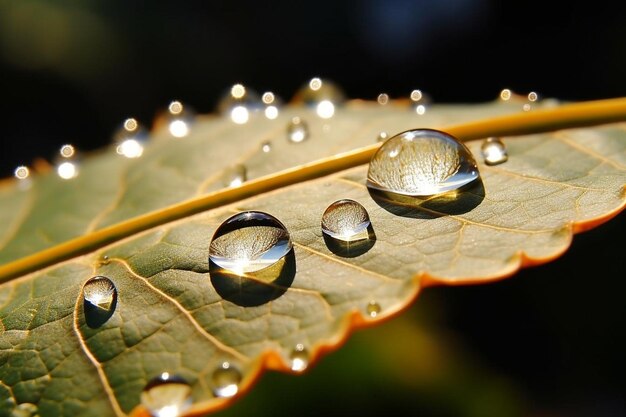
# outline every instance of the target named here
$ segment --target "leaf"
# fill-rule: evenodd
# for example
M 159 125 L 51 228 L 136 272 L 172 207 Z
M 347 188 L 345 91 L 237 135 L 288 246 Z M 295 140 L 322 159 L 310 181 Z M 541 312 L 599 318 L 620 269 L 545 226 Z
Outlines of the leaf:
M 126 160 L 110 151 L 88 157 L 77 178 L 64 182 L 51 173 L 37 176 L 27 191 L 8 181 L 1 189 L 0 276 L 5 281 L 0 288 L 0 398 L 9 409 L 20 403 L 36 403 L 40 415 L 119 415 L 144 413 L 138 402 L 145 383 L 165 371 L 179 375 L 191 384 L 194 401 L 190 414 L 199 414 L 228 405 L 230 398 L 215 398 L 216 373 L 226 361 L 241 374 L 238 391 L 245 392 L 263 369 L 289 371 L 295 357 L 300 370 L 343 342 L 352 329 L 373 324 L 400 312 L 426 285 L 483 282 L 510 276 L 521 267 L 550 261 L 568 249 L 573 233 L 588 229 L 618 214 L 624 208 L 626 146 L 623 124 L 505 138 L 509 151 L 508 163 L 491 167 L 480 163 L 478 142 L 467 142 L 479 161 L 482 183 L 451 201 L 429 201 L 418 206 L 403 205 L 370 195 L 365 185 L 367 167 L 362 165 L 377 147 L 372 144 L 380 131 L 395 132 L 417 127 L 436 127 L 518 112 L 520 103 L 494 103 L 470 106 L 434 106 L 420 117 L 400 105 L 383 107 L 363 102 L 350 102 L 329 121 L 317 118 L 311 110 L 293 105 L 285 109 L 277 122 L 256 118 L 243 127 L 222 118 L 207 117 L 197 122 L 190 137 L 177 141 L 158 131 L 140 160 Z M 294 245 L 293 274 L 279 282 L 239 281 L 209 271 L 208 248 L 215 230 L 225 219 L 242 210 L 261 210 L 276 216 L 288 228 Z M 607 101 L 526 113 L 445 128 L 464 139 L 561 127 L 623 119 L 622 101 Z M 362 203 L 369 213 L 376 239 L 369 249 L 355 258 L 336 255 L 321 238 L 320 217 L 330 203 L 347 197 Z M 83 284 L 93 276 L 110 277 L 119 292 L 113 314 L 99 326 L 89 325 L 83 300 Z M 308 121 L 311 139 L 298 145 L 284 139 L 286 122 L 296 115 Z M 222 189 L 228 168 L 237 163 L 244 163 L 251 181 L 238 188 Z M 270 139 L 273 151 L 264 154 L 260 145 Z

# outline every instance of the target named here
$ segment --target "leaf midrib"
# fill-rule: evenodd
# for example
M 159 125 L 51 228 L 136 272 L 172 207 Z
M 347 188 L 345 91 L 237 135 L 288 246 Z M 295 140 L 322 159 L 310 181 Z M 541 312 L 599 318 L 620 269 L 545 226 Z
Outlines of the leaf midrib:
M 325 158 L 246 182 L 239 187 L 222 189 L 138 216 L 70 240 L 0 266 L 0 284 L 22 275 L 92 251 L 119 240 L 160 225 L 253 196 L 290 185 L 317 178 L 360 165 L 367 164 L 381 143 Z M 442 129 L 463 141 L 467 141 L 491 136 L 515 136 L 576 127 L 589 126 L 626 120 L 626 97 L 568 104 L 552 109 L 541 109 L 450 126 Z

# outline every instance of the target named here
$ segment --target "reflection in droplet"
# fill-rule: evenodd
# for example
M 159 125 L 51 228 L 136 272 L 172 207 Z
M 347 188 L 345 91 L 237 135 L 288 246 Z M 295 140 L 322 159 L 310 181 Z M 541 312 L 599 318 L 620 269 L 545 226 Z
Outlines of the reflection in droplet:
M 326 119 L 330 118 L 334 115 L 335 111 L 335 107 L 333 103 L 329 100 L 322 100 L 317 104 L 316 111 L 319 117 Z
M 505 88 L 500 92 L 499 96 L 501 100 L 506 101 L 510 100 L 512 96 L 512 91 L 509 89 Z
M 389 98 L 388 94 L 384 93 L 380 93 L 377 98 L 377 102 L 381 105 L 385 105 L 389 102 Z
M 187 136 L 195 119 L 195 112 L 188 106 L 177 100 L 173 100 L 168 106 L 167 111 L 167 123 L 170 134 L 176 138 L 181 138 Z
M 255 92 L 241 84 L 235 84 L 229 89 L 228 93 L 224 95 L 218 104 L 218 110 L 221 114 L 226 115 L 235 123 L 243 125 L 249 121 L 252 112 L 259 110 L 264 104 Z
M 334 202 L 328 206 L 322 216 L 321 225 L 323 233 L 332 238 L 347 242 L 355 241 L 368 238 L 368 228 L 370 224 L 369 216 L 365 208 L 359 203 L 353 200 L 347 199 L 343 199 Z
M 26 180 L 30 175 L 30 171 L 28 167 L 24 166 L 18 166 L 14 171 L 14 176 L 19 180 Z
M 143 389 L 141 395 L 141 403 L 149 412 L 154 417 L 177 417 L 184 413 L 192 405 L 191 387 L 183 378 L 164 372 L 160 375 L 152 379 Z
M 506 162 L 508 159 L 508 155 L 507 150 L 505 145 L 500 138 L 496 137 L 489 137 L 482 143 L 481 148 L 481 153 L 484 159 L 485 164 L 490 165 L 495 165 Z
M 227 361 L 225 361 L 213 372 L 212 377 L 214 395 L 218 397 L 231 397 L 237 394 L 241 380 L 241 374 L 239 370 Z
M 223 185 L 227 187 L 236 187 L 240 185 L 247 180 L 247 171 L 245 166 L 241 164 L 237 164 L 229 168 L 225 171 Z
M 234 215 L 222 223 L 214 233 L 209 250 L 209 259 L 221 268 L 239 275 L 250 272 L 259 271 L 274 264 L 283 258 L 292 248 L 292 243 L 288 232 L 284 225 L 277 219 L 269 214 L 257 211 L 248 211 Z
M 388 139 L 388 135 L 387 132 L 383 131 L 382 131 L 378 134 L 377 138 L 377 142 L 383 142 Z
M 379 315 L 381 311 L 381 307 L 378 303 L 374 301 L 370 301 L 367 305 L 366 308 L 366 312 L 369 316 L 373 318 L 378 316 Z
M 78 168 L 75 162 L 66 161 L 61 163 L 57 167 L 57 173 L 60 178 L 67 180 L 75 178 L 78 174 Z
M 479 177 L 476 163 L 470 151 L 459 141 L 447 133 L 431 129 L 418 129 L 400 133 L 384 142 L 371 159 L 368 171 L 367 186 L 372 189 L 403 195 L 416 196 L 430 196 L 458 189 L 475 180 Z
M 83 290 L 84 301 L 92 304 L 93 306 L 103 310 L 110 310 L 114 305 L 117 295 L 117 291 L 115 286 L 109 278 L 102 276 L 95 276 L 87 281 L 84 285 Z
M 96 328 L 102 325 L 114 314 L 117 303 L 117 290 L 114 284 L 109 278 L 102 276 L 95 276 L 88 280 L 83 287 L 83 308 L 85 316 L 85 320 L 87 325 L 92 328 Z
M 264 153 L 268 153 L 272 150 L 272 146 L 271 142 L 267 141 L 262 143 L 261 148 Z
M 123 122 L 121 126 L 114 135 L 114 139 L 116 144 L 116 152 L 121 155 L 127 158 L 137 158 L 143 155 L 144 145 L 147 138 L 147 133 L 143 127 L 138 122 L 135 118 L 128 118 Z
M 295 346 L 290 355 L 291 366 L 291 370 L 297 372 L 302 372 L 308 367 L 309 363 L 309 353 L 302 343 Z
M 341 104 L 345 101 L 345 96 L 342 90 L 337 85 L 330 81 L 316 77 L 315 77 L 297 91 L 292 100 L 297 103 L 303 103 L 308 106 L 315 108 L 320 117 L 325 117 L 318 113 L 326 114 L 330 111 L 330 107 L 328 104 L 324 104 L 320 109 L 319 105 L 324 101 L 327 101 L 333 105 L 333 114 L 334 112 L 334 107 Z
M 264 113 L 266 118 L 273 120 L 277 118 L 279 114 L 279 107 L 281 104 L 281 100 L 272 92 L 265 92 L 261 99 L 265 106 Z
M 299 117 L 293 117 L 291 121 L 288 123 L 287 130 L 287 135 L 289 142 L 295 143 L 299 143 L 307 139 L 309 135 L 307 123 Z

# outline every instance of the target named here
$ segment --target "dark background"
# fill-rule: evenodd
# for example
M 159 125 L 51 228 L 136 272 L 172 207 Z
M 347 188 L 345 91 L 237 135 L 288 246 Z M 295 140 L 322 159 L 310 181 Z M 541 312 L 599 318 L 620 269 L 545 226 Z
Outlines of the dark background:
M 381 92 L 405 98 L 412 89 L 421 88 L 437 102 L 480 102 L 494 99 L 502 88 L 566 100 L 584 100 L 626 96 L 626 6 L 625 2 L 444 0 L 288 1 L 179 2 L 43 1 L 0 1 L 0 92 L 2 99 L 0 177 L 10 176 L 18 164 L 30 165 L 35 157 L 51 158 L 61 144 L 70 142 L 87 151 L 109 144 L 112 132 L 125 117 L 134 116 L 149 125 L 155 113 L 173 99 L 181 99 L 203 114 L 214 110 L 219 97 L 236 81 L 260 92 L 271 90 L 288 100 L 299 86 L 316 75 L 339 83 L 349 97 L 373 99 Z M 506 380 L 518 399 L 509 415 L 546 416 L 625 416 L 626 408 L 622 396 L 626 391 L 625 344 L 621 339 L 626 327 L 623 239 L 625 222 L 623 215 L 599 228 L 577 237 L 569 253 L 551 264 L 523 271 L 517 277 L 490 285 L 426 290 L 406 316 L 434 332 L 452 333 L 456 348 L 470 352 L 471 360 Z M 451 412 L 447 388 L 434 392 L 377 385 L 365 380 L 383 378 L 347 368 L 365 343 L 351 344 L 321 363 L 305 378 L 267 375 L 256 391 L 236 405 L 235 413 L 264 409 L 280 414 L 316 415 L 320 414 L 371 415 L 397 411 L 409 415 L 494 415 L 487 412 L 470 413 L 463 405 Z M 473 389 L 483 383 L 481 376 L 450 389 L 467 393 L 467 402 L 481 400 L 485 411 L 500 399 L 496 391 L 481 392 L 486 398 L 476 400 Z M 402 338 L 389 342 L 403 346 Z M 377 334 L 375 328 L 362 333 Z

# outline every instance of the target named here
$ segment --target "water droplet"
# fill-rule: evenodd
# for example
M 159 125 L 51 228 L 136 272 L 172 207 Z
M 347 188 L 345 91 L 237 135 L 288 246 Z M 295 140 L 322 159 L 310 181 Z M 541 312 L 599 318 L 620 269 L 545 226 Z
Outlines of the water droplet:
M 213 390 L 215 396 L 220 397 L 231 397 L 237 394 L 242 375 L 238 369 L 228 362 L 223 362 L 213 373 L 212 378 L 214 387 Z
M 15 178 L 19 180 L 27 180 L 30 175 L 30 171 L 28 167 L 24 166 L 19 166 L 15 169 L 14 174 Z
M 314 108 L 320 117 L 324 118 L 333 117 L 335 106 L 342 104 L 345 100 L 345 96 L 342 90 L 335 84 L 330 81 L 316 77 L 311 79 L 308 83 L 299 89 L 294 96 L 293 101 L 297 103 L 303 103 L 308 106 Z
M 135 118 L 128 118 L 123 122 L 114 135 L 114 139 L 116 146 L 116 152 L 121 155 L 127 158 L 139 158 L 143 153 L 144 149 L 144 145 L 147 139 L 147 131 L 139 123 Z
M 476 163 L 471 153 L 466 146 L 447 133 L 431 129 L 418 129 L 401 133 L 384 142 L 370 161 L 368 172 L 367 186 L 371 189 L 403 195 L 414 196 L 430 196 L 458 189 L 475 180 L 479 177 Z
M 273 120 L 277 118 L 279 114 L 279 108 L 282 103 L 280 99 L 272 92 L 265 92 L 262 96 L 261 100 L 265 106 L 264 113 L 266 118 Z
M 143 389 L 140 397 L 141 403 L 149 412 L 154 417 L 177 417 L 189 409 L 192 403 L 191 392 L 191 386 L 182 378 L 165 372 L 160 375 L 152 379 Z
M 423 93 L 420 91 L 422 90 L 415 89 L 417 90 L 413 90 L 410 94 L 410 99 L 414 102 L 418 102 L 424 98 Z
M 61 157 L 64 158 L 71 158 L 75 155 L 76 151 L 74 146 L 70 144 L 66 144 L 61 147 L 59 152 Z
M 532 108 L 531 104 L 527 103 L 525 103 L 522 107 L 523 111 L 528 111 L 532 110 Z
M 537 101 L 539 97 L 537 93 L 535 92 L 530 92 L 527 97 L 528 97 L 528 101 L 532 102 L 536 102 Z
M 87 326 L 94 328 L 99 327 L 107 321 L 114 313 L 117 302 L 117 290 L 114 284 L 109 278 L 102 276 L 95 276 L 88 280 L 83 287 L 83 305 Z
M 209 250 L 209 259 L 221 268 L 239 275 L 246 273 L 259 271 L 273 265 L 286 255 L 292 248 L 292 243 L 288 232 L 284 225 L 277 219 L 269 214 L 257 211 L 248 211 L 234 215 L 222 223 L 214 233 Z
M 506 147 L 504 143 L 497 137 L 489 137 L 482 143 L 481 148 L 481 153 L 484 159 L 485 164 L 490 165 L 495 165 L 503 163 L 508 160 L 508 155 Z
M 389 102 L 389 98 L 388 94 L 384 93 L 380 93 L 377 98 L 377 102 L 381 105 L 385 105 Z
M 505 88 L 500 92 L 499 96 L 501 100 L 506 101 L 510 100 L 512 96 L 513 95 L 511 90 L 507 88 Z
M 242 84 L 235 84 L 229 89 L 228 93 L 224 95 L 218 104 L 218 110 L 221 114 L 226 115 L 236 124 L 246 124 L 249 120 L 252 113 L 260 109 L 263 104 L 257 93 L 246 87 Z
M 378 303 L 374 301 L 370 301 L 367 305 L 366 308 L 366 312 L 369 316 L 373 318 L 378 316 L 379 315 L 381 311 L 381 307 Z
M 309 353 L 302 343 L 295 346 L 290 355 L 291 366 L 291 370 L 297 372 L 302 372 L 308 367 L 309 363 Z
M 189 134 L 191 126 L 195 119 L 195 111 L 188 106 L 177 100 L 173 100 L 168 106 L 167 111 L 167 117 L 166 117 L 168 129 L 171 135 L 178 139 L 186 136 Z
M 33 417 L 37 416 L 38 410 L 37 405 L 30 403 L 21 403 L 16 406 L 11 412 L 10 417 Z
M 272 146 L 271 142 L 267 141 L 262 143 L 261 148 L 264 153 L 268 153 L 272 150 Z
M 299 143 L 307 139 L 309 135 L 308 126 L 306 122 L 298 117 L 293 117 L 291 121 L 288 123 L 287 130 L 287 136 L 289 141 L 293 143 Z
M 418 115 L 422 115 L 425 114 L 426 110 L 426 107 L 424 105 L 420 104 L 415 107 L 416 112 Z
M 65 180 L 73 179 L 73 178 L 77 177 L 78 173 L 78 168 L 77 163 L 68 161 L 60 163 L 57 167 L 57 173 L 59 177 Z
M 322 216 L 321 225 L 323 233 L 332 238 L 347 242 L 360 240 L 368 238 L 368 228 L 370 224 L 369 216 L 365 208 L 359 203 L 353 200 L 347 199 L 342 199 L 335 202 L 328 206 Z
M 241 164 L 237 164 L 230 168 L 225 171 L 223 185 L 227 187 L 237 187 L 247 180 L 247 171 L 245 166 Z
M 389 137 L 387 133 L 388 132 L 382 131 L 378 134 L 377 138 L 377 142 L 383 142 L 389 138 L 387 137 Z

